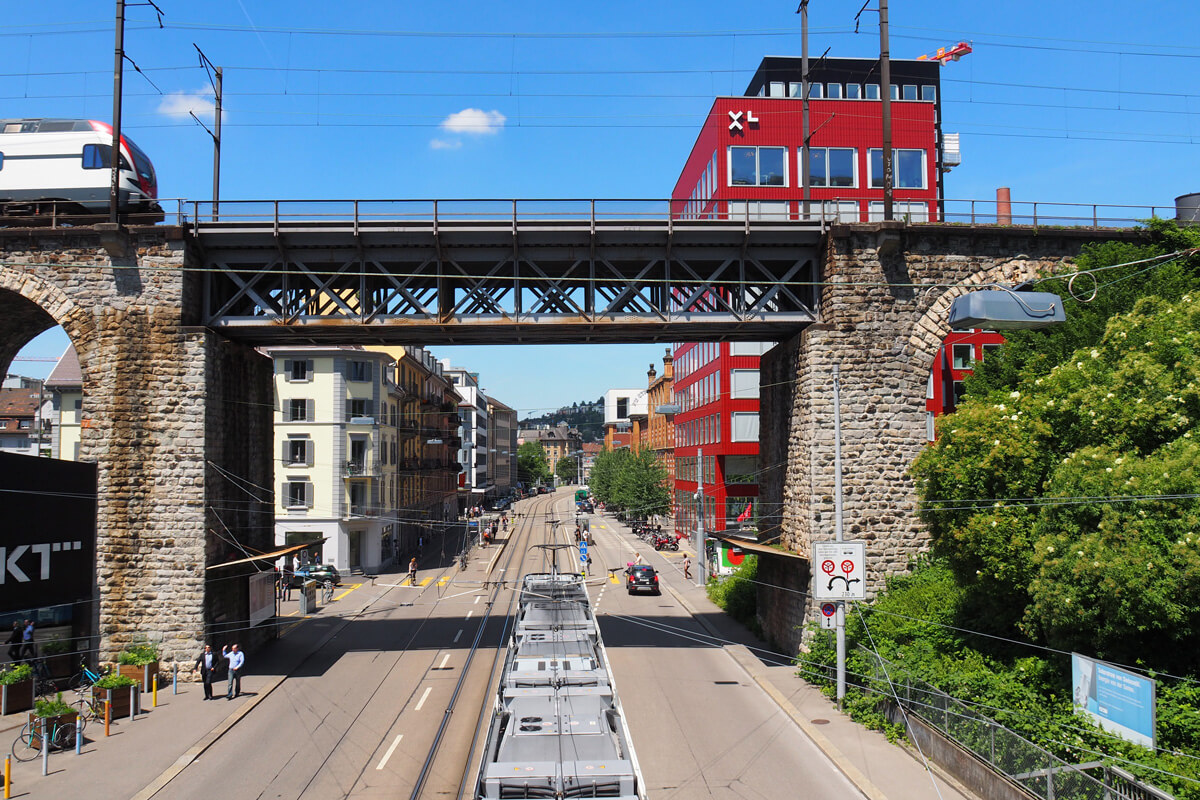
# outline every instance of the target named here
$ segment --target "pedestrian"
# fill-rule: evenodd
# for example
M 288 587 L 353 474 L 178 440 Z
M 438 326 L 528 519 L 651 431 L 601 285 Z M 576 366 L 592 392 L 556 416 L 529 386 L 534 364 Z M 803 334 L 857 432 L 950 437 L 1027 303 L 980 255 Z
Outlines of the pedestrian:
M 213 700 L 212 685 L 220 666 L 221 661 L 217 654 L 212 652 L 211 645 L 206 644 L 203 651 L 197 659 L 193 668 L 193 672 L 198 671 L 202 680 L 204 693 L 204 700 Z
M 27 618 L 22 635 L 22 649 L 21 654 L 23 658 L 36 658 L 36 645 L 34 641 L 35 627 L 35 623 Z
M 585 565 L 586 569 L 587 575 L 591 575 L 592 558 L 590 552 L 586 557 Z
M 294 579 L 294 571 L 285 567 L 282 572 L 281 597 L 282 601 L 290 601 L 291 597 Z
M 23 637 L 22 627 L 20 621 L 14 621 L 12 632 L 8 640 L 9 647 L 8 650 L 9 660 L 15 662 L 20 659 Z
M 228 661 L 228 678 L 227 699 L 231 700 L 240 695 L 240 679 L 245 660 L 244 654 L 239 650 L 239 646 L 235 643 L 231 648 L 223 646 L 221 655 Z
M 418 563 L 416 557 L 414 557 L 410 560 L 409 567 L 408 577 L 410 585 L 415 586 L 416 584 Z
M 636 565 L 643 565 L 643 559 L 642 555 L 639 551 L 636 555 L 634 563 Z
M 685 556 L 682 563 L 683 568 L 683 572 L 685 579 L 692 579 L 691 571 L 691 562 L 689 557 Z

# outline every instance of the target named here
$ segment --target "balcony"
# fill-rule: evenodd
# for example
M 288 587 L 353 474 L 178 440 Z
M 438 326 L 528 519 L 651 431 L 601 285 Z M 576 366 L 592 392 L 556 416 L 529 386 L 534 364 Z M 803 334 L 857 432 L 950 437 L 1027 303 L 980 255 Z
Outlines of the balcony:
M 382 506 L 363 503 L 350 502 L 349 507 L 349 517 L 379 517 L 385 512 Z
M 343 468 L 343 477 L 352 478 L 371 478 L 379 476 L 379 468 L 375 463 L 363 460 L 352 460 L 344 462 Z

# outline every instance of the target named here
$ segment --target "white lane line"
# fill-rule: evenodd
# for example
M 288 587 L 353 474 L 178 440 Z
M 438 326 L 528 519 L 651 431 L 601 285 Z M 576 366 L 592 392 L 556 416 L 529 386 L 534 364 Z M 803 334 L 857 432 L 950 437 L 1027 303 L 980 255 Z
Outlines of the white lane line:
M 473 610 L 467 612 L 466 619 L 469 619 L 472 615 L 473 614 Z
M 393 742 L 375 769 L 379 770 L 383 770 L 388 761 L 400 743 L 403 737 L 403 734 L 399 734 L 395 738 Z
M 474 600 L 474 604 L 476 604 L 479 602 L 480 598 L 481 597 L 477 595 Z
M 460 629 L 456 634 L 453 640 L 454 644 L 458 642 L 464 630 Z
M 415 707 L 414 711 L 420 711 L 422 708 L 431 691 L 432 687 L 427 687 Z
M 450 656 L 449 652 L 444 656 L 443 660 L 437 669 L 445 669 Z

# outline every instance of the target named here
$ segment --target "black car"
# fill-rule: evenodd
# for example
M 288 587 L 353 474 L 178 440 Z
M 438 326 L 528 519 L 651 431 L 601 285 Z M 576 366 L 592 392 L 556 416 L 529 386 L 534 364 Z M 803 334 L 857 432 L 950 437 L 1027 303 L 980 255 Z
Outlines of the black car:
M 339 572 L 333 565 L 325 564 L 312 564 L 297 567 L 292 574 L 292 585 L 298 587 L 302 586 L 306 580 L 313 580 L 322 583 L 328 581 L 335 585 L 340 585 L 341 581 Z
M 657 595 L 661 594 L 658 574 L 652 566 L 644 565 L 633 565 L 626 569 L 626 586 L 628 594 L 632 594 L 638 591 L 649 591 Z

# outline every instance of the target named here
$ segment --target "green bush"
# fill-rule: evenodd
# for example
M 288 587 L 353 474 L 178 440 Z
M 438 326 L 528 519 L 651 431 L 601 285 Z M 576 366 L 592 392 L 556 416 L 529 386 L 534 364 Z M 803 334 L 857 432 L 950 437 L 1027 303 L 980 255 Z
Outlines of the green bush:
M 158 663 L 159 655 L 157 645 L 149 642 L 140 642 L 128 646 L 118 655 L 118 663 L 122 665 L 135 666 L 145 666 Z
M 113 689 L 119 689 L 136 685 L 137 681 L 127 676 L 116 673 L 110 673 L 100 678 L 94 685 L 95 688 L 104 690 Z
M 705 587 L 710 600 L 732 617 L 756 633 L 761 635 L 761 627 L 757 615 L 757 556 L 747 556 L 742 564 L 731 575 L 724 578 L 711 579 Z
M 58 691 L 56 699 L 52 700 L 44 699 L 37 699 L 35 702 L 34 713 L 40 717 L 54 717 L 63 715 L 77 713 L 76 709 L 62 699 L 62 693 Z
M 26 662 L 15 664 L 11 664 L 0 673 L 0 685 L 13 685 L 31 679 L 34 673 L 31 665 Z

